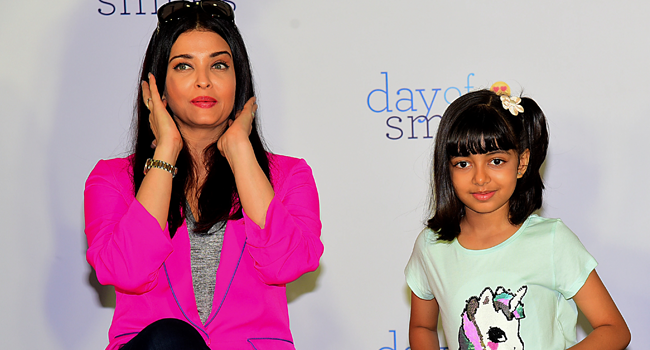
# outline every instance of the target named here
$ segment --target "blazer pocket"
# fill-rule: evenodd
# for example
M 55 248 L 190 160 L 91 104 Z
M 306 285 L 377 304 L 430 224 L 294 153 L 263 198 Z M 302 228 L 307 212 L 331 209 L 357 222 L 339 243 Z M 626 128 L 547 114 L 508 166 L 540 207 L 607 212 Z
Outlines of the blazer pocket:
M 259 350 L 296 350 L 292 342 L 288 340 L 275 338 L 249 338 L 248 341 L 251 345 L 252 349 Z

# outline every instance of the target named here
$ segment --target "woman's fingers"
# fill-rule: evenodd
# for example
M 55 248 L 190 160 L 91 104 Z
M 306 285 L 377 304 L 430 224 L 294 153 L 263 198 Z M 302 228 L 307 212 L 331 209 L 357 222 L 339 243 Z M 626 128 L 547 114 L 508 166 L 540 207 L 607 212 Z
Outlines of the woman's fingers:
M 230 161 L 233 154 L 237 153 L 240 146 L 246 144 L 250 147 L 249 137 L 251 132 L 254 119 L 257 109 L 256 98 L 252 96 L 246 103 L 242 109 L 235 114 L 234 120 L 229 120 L 227 129 L 218 141 L 217 146 L 222 155 L 223 155 Z
M 252 126 L 258 106 L 257 106 L 255 97 L 251 97 L 244 106 L 241 111 L 236 114 L 235 119 L 233 123 L 229 124 L 229 128 L 238 123 L 238 129 L 242 130 L 246 137 L 248 137 L 252 130 Z
M 157 86 L 156 80 L 153 74 L 149 73 L 148 75 L 149 79 L 149 84 L 148 82 L 149 90 L 149 94 L 148 98 L 151 100 L 149 102 L 153 104 L 153 108 L 160 106 L 164 106 L 160 95 Z M 150 108 L 151 110 L 151 104 L 149 104 Z M 147 104 L 146 100 L 144 104 Z
M 258 106 L 255 102 L 252 107 L 252 111 L 251 114 L 253 120 L 256 116 L 256 114 L 258 107 Z
M 163 106 L 165 109 L 166 110 L 167 105 L 167 101 L 164 95 L 163 95 L 161 99 L 162 101 Z M 157 145 L 157 141 L 155 138 L 152 142 L 151 147 L 153 149 L 155 149 Z M 153 115 L 153 113 L 150 114 L 150 120 Z M 149 98 L 149 101 L 151 101 L 151 98 Z
M 153 117 L 152 107 L 151 101 L 152 101 L 150 88 L 148 82 L 146 81 L 142 81 L 141 84 L 143 102 L 150 112 L 149 117 L 150 127 L 155 137 L 157 134 L 155 123 Z M 155 148 L 154 144 L 153 143 L 150 147 Z
M 143 97 L 144 103 L 150 111 L 149 120 L 151 129 L 155 139 L 152 143 L 150 147 L 155 148 L 163 147 L 165 149 L 172 149 L 178 153 L 182 147 L 182 139 L 175 123 L 166 108 L 168 103 L 165 97 L 160 95 L 157 86 L 155 77 L 149 72 L 148 77 L 149 81 L 142 81 Z
M 242 109 L 235 114 L 235 119 L 237 119 L 241 116 L 250 116 L 252 120 L 255 116 L 255 114 L 257 110 L 256 97 L 251 97 L 246 103 Z
M 155 77 L 150 73 L 148 74 L 149 82 L 142 80 L 142 93 L 143 101 L 149 110 L 153 111 L 156 106 L 161 106 L 164 108 L 166 108 L 167 103 L 165 98 L 160 96 L 157 86 Z
M 258 106 L 256 102 L 256 97 L 251 97 L 247 102 L 244 107 L 245 111 L 247 109 L 251 116 L 251 119 L 253 119 L 258 108 Z
M 146 81 L 142 81 L 141 85 L 142 91 L 142 95 L 143 101 L 147 107 L 147 108 L 151 110 L 150 102 L 151 100 L 151 95 L 149 87 L 149 85 Z

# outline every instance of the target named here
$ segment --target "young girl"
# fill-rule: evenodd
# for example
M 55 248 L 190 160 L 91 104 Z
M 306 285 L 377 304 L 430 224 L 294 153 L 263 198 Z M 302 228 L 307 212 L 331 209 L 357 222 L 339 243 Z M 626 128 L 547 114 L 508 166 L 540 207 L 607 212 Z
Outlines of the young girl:
M 466 94 L 454 101 L 444 113 L 436 137 L 434 158 L 433 215 L 416 241 L 412 255 L 405 271 L 407 282 L 412 291 L 411 315 L 409 329 L 411 350 L 438 349 L 437 321 L 440 314 L 448 349 L 468 350 L 543 349 L 624 349 L 630 341 L 630 334 L 626 324 L 595 270 L 597 263 L 571 231 L 558 219 L 546 219 L 532 213 L 541 207 L 543 185 L 539 170 L 546 156 L 548 137 L 545 117 L 538 105 L 531 99 L 498 95 L 488 89 Z M 594 329 L 583 341 L 577 343 L 576 336 L 577 304 Z

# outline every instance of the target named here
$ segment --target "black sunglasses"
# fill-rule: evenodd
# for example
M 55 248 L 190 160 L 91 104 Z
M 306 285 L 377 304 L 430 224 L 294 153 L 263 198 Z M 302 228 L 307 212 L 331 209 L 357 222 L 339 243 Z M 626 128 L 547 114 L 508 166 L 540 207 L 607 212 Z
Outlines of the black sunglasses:
M 234 11 L 230 1 L 212 0 L 203 0 L 198 2 L 186 1 L 173 1 L 163 5 L 157 10 L 158 24 L 159 25 L 182 19 L 183 18 L 200 10 L 212 16 L 213 17 L 222 18 L 234 23 Z

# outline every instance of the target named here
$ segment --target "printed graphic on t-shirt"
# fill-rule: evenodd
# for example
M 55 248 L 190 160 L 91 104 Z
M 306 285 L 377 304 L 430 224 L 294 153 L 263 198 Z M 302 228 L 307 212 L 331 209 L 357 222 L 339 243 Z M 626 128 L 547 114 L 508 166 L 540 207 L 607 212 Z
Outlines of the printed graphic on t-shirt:
M 494 293 L 490 287 L 486 287 L 481 293 L 479 297 L 473 296 L 468 300 L 461 316 L 462 321 L 458 337 L 460 350 L 524 350 L 524 344 L 519 334 L 520 326 L 520 320 L 525 317 L 522 300 L 527 290 L 527 286 L 522 286 L 515 294 L 499 285 Z

